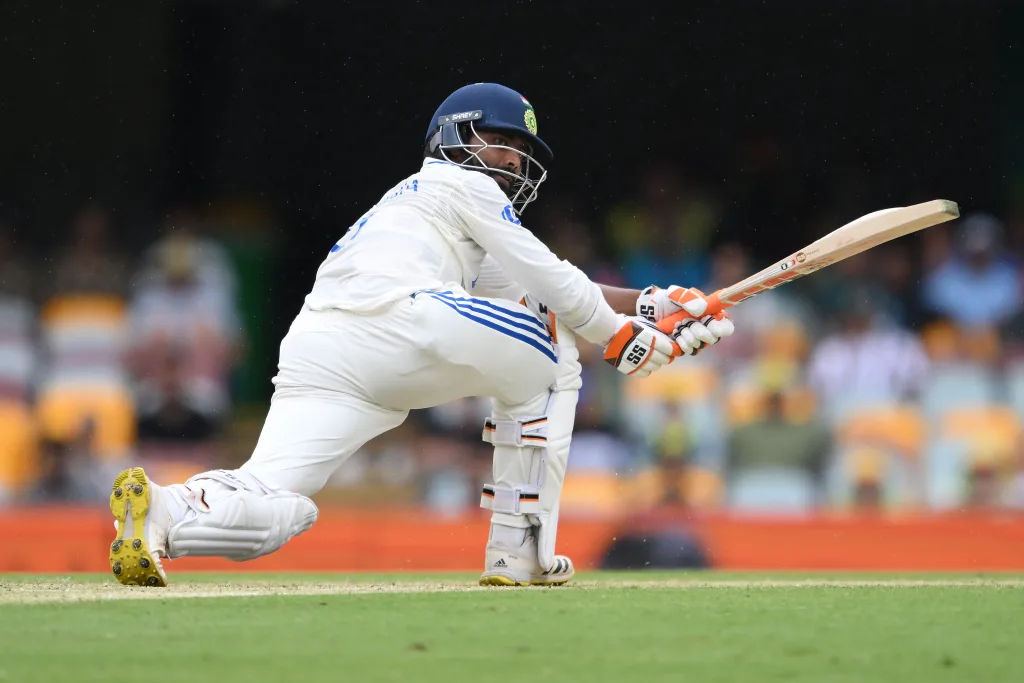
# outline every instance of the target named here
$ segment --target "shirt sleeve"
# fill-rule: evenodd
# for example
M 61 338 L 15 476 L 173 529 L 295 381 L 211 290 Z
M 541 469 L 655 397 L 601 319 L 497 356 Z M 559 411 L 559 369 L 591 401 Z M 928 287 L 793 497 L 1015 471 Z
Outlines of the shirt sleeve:
M 561 260 L 529 230 L 521 226 L 507 199 L 493 179 L 481 173 L 466 171 L 462 183 L 468 202 L 465 219 L 469 236 L 493 258 L 510 280 L 519 284 L 556 314 L 569 327 L 589 341 L 603 345 L 613 336 L 618 325 L 618 317 L 604 299 L 599 287 L 577 268 L 567 261 Z

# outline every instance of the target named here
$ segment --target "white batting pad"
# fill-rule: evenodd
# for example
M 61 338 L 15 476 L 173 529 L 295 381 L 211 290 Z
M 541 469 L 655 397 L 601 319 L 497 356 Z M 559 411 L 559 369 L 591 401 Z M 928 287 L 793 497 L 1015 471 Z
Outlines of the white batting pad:
M 581 379 L 575 340 L 570 330 L 557 323 L 558 357 L 556 380 L 550 391 L 522 404 L 512 406 L 493 400 L 493 415 L 485 424 L 483 439 L 494 445 L 493 483 L 484 487 L 480 506 L 492 510 L 492 524 L 523 528 L 537 526 L 538 560 L 543 570 L 553 567 L 560 497 L 565 475 Z
M 250 560 L 275 551 L 289 540 L 310 528 L 317 518 L 319 510 L 309 498 L 296 493 L 270 490 L 247 472 L 217 470 L 195 476 L 185 484 L 191 489 L 202 492 L 198 497 L 202 504 L 171 529 L 168 537 L 169 557 L 198 556 L 216 556 L 238 561 Z

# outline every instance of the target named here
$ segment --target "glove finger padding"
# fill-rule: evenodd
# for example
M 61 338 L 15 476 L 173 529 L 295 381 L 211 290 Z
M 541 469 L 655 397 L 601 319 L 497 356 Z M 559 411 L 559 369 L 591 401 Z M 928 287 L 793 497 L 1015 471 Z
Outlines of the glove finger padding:
M 707 310 L 708 304 L 705 294 L 698 289 L 692 288 L 688 289 L 673 285 L 664 290 L 652 285 L 642 291 L 637 300 L 636 310 L 638 316 L 646 319 L 651 322 L 656 322 L 677 313 L 684 311 L 693 317 L 701 317 Z
M 606 346 L 603 359 L 624 374 L 644 377 L 671 361 L 674 356 L 681 355 L 681 349 L 671 338 L 640 318 L 628 318 L 623 315 L 624 323 Z
M 735 330 L 734 324 L 730 317 L 724 313 L 719 313 L 717 316 L 711 317 L 711 321 L 705 322 L 706 327 L 715 337 L 719 339 L 731 336 Z
M 676 324 L 673 336 L 679 345 L 683 355 L 695 355 L 705 348 L 715 344 L 721 339 L 732 335 L 735 330 L 734 324 L 726 313 L 720 312 L 712 316 L 707 316 L 701 320 L 682 320 Z
M 706 295 L 699 289 L 693 288 L 688 289 L 675 286 L 671 286 L 668 291 L 668 298 L 680 308 L 684 310 L 692 316 L 698 317 L 704 314 L 707 309 L 708 303 L 706 299 Z

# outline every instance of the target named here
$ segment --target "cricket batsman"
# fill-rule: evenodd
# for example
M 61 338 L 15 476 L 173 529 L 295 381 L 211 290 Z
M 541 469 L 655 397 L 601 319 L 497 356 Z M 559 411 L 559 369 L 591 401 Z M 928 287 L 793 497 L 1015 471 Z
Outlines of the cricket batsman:
M 681 355 L 690 355 L 734 332 L 727 315 L 705 316 L 706 302 L 700 291 L 675 287 L 632 290 L 594 284 L 573 264 L 559 259 L 519 221 L 546 178 L 553 152 L 538 136 L 536 111 L 522 95 L 500 84 L 478 83 L 460 88 L 443 102 L 429 121 L 421 169 L 385 193 L 330 250 L 301 309 L 282 342 L 271 407 L 251 459 L 239 469 L 202 472 L 182 484 L 158 486 L 139 468 L 126 469 L 115 478 L 109 504 L 118 530 L 109 550 L 111 569 L 122 584 L 164 586 L 168 582 L 160 558 L 219 556 L 242 562 L 271 553 L 315 524 L 319 511 L 309 497 L 322 489 L 332 472 L 367 441 L 402 424 L 410 410 L 437 406 L 466 396 L 490 397 L 493 411 L 483 426 L 483 440 L 493 445 L 493 482 L 483 487 L 481 505 L 492 512 L 480 584 L 496 586 L 562 585 L 575 575 L 571 559 L 555 554 L 559 507 L 581 378 L 576 339 L 603 347 L 605 360 L 625 374 L 643 378 Z M 673 314 L 680 319 L 667 335 L 652 324 Z

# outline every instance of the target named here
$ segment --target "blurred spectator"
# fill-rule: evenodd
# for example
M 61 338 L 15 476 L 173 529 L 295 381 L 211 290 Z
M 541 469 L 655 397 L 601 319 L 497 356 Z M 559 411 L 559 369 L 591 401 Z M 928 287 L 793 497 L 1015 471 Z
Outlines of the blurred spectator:
M 726 476 L 730 490 L 730 503 L 738 508 L 764 510 L 808 510 L 824 497 L 824 469 L 833 444 L 827 427 L 814 419 L 798 421 L 787 419 L 785 395 L 776 389 L 767 396 L 765 416 L 736 428 L 729 439 L 726 467 Z
M 41 437 L 46 441 L 59 444 L 78 444 L 82 438 L 83 424 L 88 423 L 90 455 L 116 466 L 127 456 L 134 439 L 134 412 L 125 367 L 127 266 L 125 258 L 112 248 L 110 212 L 98 202 L 90 201 L 76 211 L 71 220 L 69 237 L 52 262 L 52 267 L 37 272 L 43 304 L 39 316 L 39 331 L 42 351 L 35 410 Z
M 218 422 L 224 418 L 230 402 L 230 373 L 240 354 L 241 339 L 239 315 L 234 300 L 228 297 L 222 282 L 205 280 L 202 276 L 204 265 L 201 248 L 189 233 L 176 232 L 164 240 L 152 272 L 131 302 L 131 326 L 133 339 L 132 366 L 141 383 L 140 391 L 159 405 L 169 400 L 162 394 L 164 387 L 159 380 L 170 363 L 182 363 L 178 380 L 190 406 L 210 420 Z
M 72 217 L 68 242 L 55 256 L 52 266 L 41 270 L 39 288 L 43 301 L 62 295 L 97 294 L 123 296 L 127 294 L 129 269 L 126 259 L 114 250 L 112 238 L 112 221 L 110 211 L 97 201 L 93 200 L 83 205 Z
M 1001 474 L 997 454 L 987 449 L 982 449 L 973 453 L 967 468 L 966 494 L 965 498 L 966 506 L 971 509 L 980 510 L 997 507 L 1003 502 L 1001 492 Z
M 648 168 L 640 178 L 640 187 L 637 195 L 613 208 L 607 219 L 607 230 L 616 250 L 616 260 L 623 263 L 627 286 L 641 288 L 654 283 L 663 287 L 673 284 L 693 286 L 707 278 L 706 256 L 711 239 L 720 222 L 719 210 L 712 198 L 694 184 L 680 165 L 658 164 Z
M 165 365 L 161 368 L 155 368 L 156 372 L 145 386 L 138 400 L 138 437 L 141 442 L 154 445 L 167 443 L 184 444 L 193 444 L 206 442 L 217 434 L 219 425 L 197 406 L 201 406 L 201 398 L 197 401 L 190 396 L 187 387 L 187 377 L 182 355 L 171 349 L 162 359 Z
M 853 509 L 864 512 L 881 510 L 885 503 L 885 473 L 887 460 L 886 453 L 880 449 L 869 447 L 861 447 L 847 454 L 847 467 L 839 475 L 850 488 Z
M 1021 310 L 1021 280 L 1002 248 L 1003 226 L 999 220 L 988 214 L 974 214 L 964 221 L 960 233 L 957 252 L 924 281 L 923 298 L 928 309 L 952 320 L 963 327 L 999 325 Z
M 814 390 L 831 412 L 855 402 L 868 401 L 903 401 L 918 397 L 929 370 L 929 362 L 919 338 L 892 324 L 881 321 L 875 307 L 875 288 L 856 287 L 846 292 L 846 303 L 840 315 L 841 330 L 820 342 L 813 352 L 810 362 L 809 379 Z
M 120 466 L 107 464 L 100 459 L 95 451 L 96 422 L 87 415 L 74 436 L 69 441 L 44 440 L 42 444 L 42 476 L 29 496 L 30 500 L 41 502 L 78 502 L 97 503 L 105 501 L 109 497 L 110 483 Z
M 856 510 L 878 510 L 882 508 L 883 502 L 882 481 L 877 478 L 859 478 L 854 481 L 853 498 L 853 505 Z
M 894 323 L 905 328 L 915 329 L 923 322 L 924 313 L 921 301 L 915 260 L 911 248 L 913 242 L 898 240 L 878 247 L 875 260 L 878 282 L 884 295 L 884 300 L 881 304 L 881 310 L 886 317 Z
M 677 402 L 670 402 L 666 408 L 666 420 L 661 432 L 656 438 L 654 446 L 656 468 L 660 485 L 660 493 L 657 505 L 687 506 L 685 479 L 687 468 L 691 463 L 692 438 L 688 430 L 682 406 Z
M 168 259 L 178 258 L 169 252 L 180 252 L 187 245 L 192 278 L 206 292 L 232 302 L 236 301 L 238 284 L 235 268 L 226 250 L 214 239 L 207 234 L 207 227 L 190 203 L 180 202 L 169 206 L 161 227 L 163 236 L 145 251 L 142 268 L 136 275 L 133 281 L 134 286 L 139 289 L 166 284 Z

